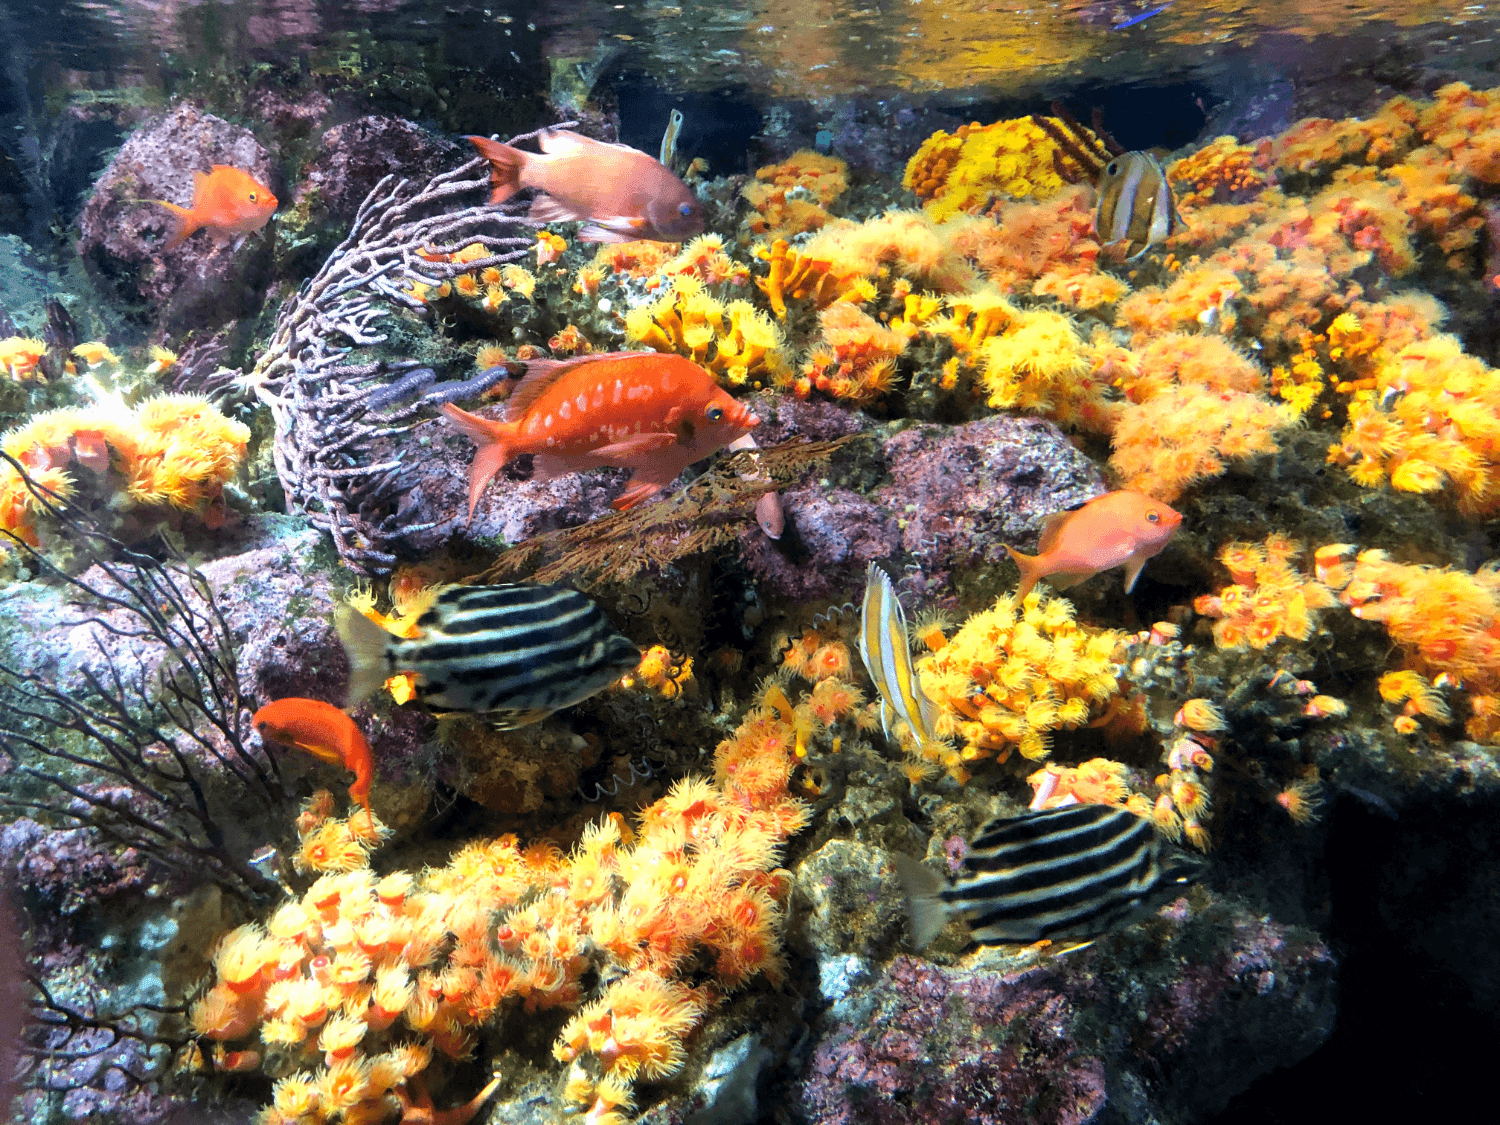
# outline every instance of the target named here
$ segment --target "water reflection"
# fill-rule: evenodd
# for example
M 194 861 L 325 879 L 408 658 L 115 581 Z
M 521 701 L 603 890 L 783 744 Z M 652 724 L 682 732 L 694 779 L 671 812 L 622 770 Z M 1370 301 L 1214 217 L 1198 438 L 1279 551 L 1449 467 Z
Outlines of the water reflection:
M 1459 25 L 1474 39 L 1484 7 L 1448 0 L 1412 5 L 1401 0 L 1263 0 L 1259 3 L 1194 0 L 1066 0 L 1046 4 L 980 0 L 761 0 L 739 3 L 686 0 L 613 3 L 602 0 L 497 0 L 485 4 L 422 0 L 67 0 L 61 5 L 22 0 L 0 16 L 12 52 L 11 86 L 25 73 L 54 95 L 142 86 L 170 97 L 181 74 L 237 65 L 295 66 L 326 72 L 354 72 L 383 65 L 397 45 L 422 65 L 466 62 L 500 69 L 514 58 L 588 67 L 605 55 L 618 71 L 642 71 L 679 90 L 741 85 L 759 94 L 799 97 L 934 91 L 1016 95 L 1061 81 L 1149 81 L 1159 75 L 1186 77 L 1220 67 L 1225 59 L 1260 49 L 1274 61 L 1269 44 L 1320 37 L 1363 37 L 1375 54 L 1391 29 L 1421 25 L 1427 33 L 1404 32 L 1405 49 L 1433 49 Z

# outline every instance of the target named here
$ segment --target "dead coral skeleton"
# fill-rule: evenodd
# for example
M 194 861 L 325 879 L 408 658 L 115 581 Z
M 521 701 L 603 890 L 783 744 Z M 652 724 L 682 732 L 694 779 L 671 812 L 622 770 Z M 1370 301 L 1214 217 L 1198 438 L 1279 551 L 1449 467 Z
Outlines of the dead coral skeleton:
M 387 176 L 365 197 L 349 234 L 318 271 L 280 310 L 272 341 L 244 382 L 271 410 L 275 425 L 273 457 L 288 507 L 331 533 L 342 562 L 362 573 L 389 571 L 397 559 L 387 548 L 397 535 L 418 529 L 398 524 L 394 505 L 404 463 L 379 440 L 400 434 L 416 422 L 423 407 L 478 393 L 483 387 L 441 385 L 416 395 L 437 377 L 416 361 L 381 358 L 376 350 L 387 344 L 402 312 L 431 315 L 423 295 L 458 275 L 521 260 L 534 253 L 535 235 L 514 208 L 475 203 L 458 210 L 444 210 L 455 201 L 487 197 L 490 187 L 487 162 L 477 158 L 414 189 L 406 179 Z M 490 253 L 486 257 L 448 260 L 476 242 Z M 489 382 L 504 378 L 498 368 Z
M 210 882 L 249 900 L 277 894 L 280 889 L 230 843 L 226 830 L 252 803 L 279 814 L 288 799 L 275 760 L 248 747 L 249 710 L 241 693 L 232 632 L 205 577 L 191 568 L 170 566 L 107 535 L 77 506 L 33 483 L 17 460 L 0 453 L 23 478 L 80 556 L 94 558 L 98 577 L 70 575 L 15 535 L 4 535 L 39 570 L 65 583 L 97 610 L 72 625 L 89 630 L 101 660 L 79 671 L 87 690 L 58 686 L 56 674 L 21 668 L 13 659 L 0 659 L 0 756 L 5 762 L 0 811 L 91 829 L 116 846 L 135 849 L 178 876 Z M 210 783 L 210 773 L 223 774 L 237 807 L 213 795 L 226 787 Z M 113 639 L 125 639 L 131 652 L 128 661 L 109 651 Z

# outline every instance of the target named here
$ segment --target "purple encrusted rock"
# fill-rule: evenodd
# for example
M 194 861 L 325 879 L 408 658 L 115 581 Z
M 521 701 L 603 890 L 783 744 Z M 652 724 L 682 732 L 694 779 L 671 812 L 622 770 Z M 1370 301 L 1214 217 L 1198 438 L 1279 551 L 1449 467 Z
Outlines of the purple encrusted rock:
M 952 428 L 918 426 L 903 431 L 884 443 L 890 481 L 875 493 L 901 525 L 901 548 L 921 569 L 911 580 L 918 596 L 947 585 L 954 572 L 1003 563 L 1007 544 L 1031 551 L 1045 515 L 1072 507 L 1108 490 L 1099 469 L 1050 422 L 1032 417 L 999 415 Z
M 247 130 L 184 103 L 171 113 L 135 130 L 97 181 L 80 217 L 79 253 L 88 269 L 112 282 L 125 296 L 156 306 L 156 323 L 177 330 L 215 327 L 252 311 L 259 304 L 272 243 L 264 231 L 247 237 L 237 249 L 232 243 L 218 244 L 206 233 L 196 233 L 169 251 L 164 242 L 174 222 L 167 208 L 145 201 L 163 199 L 185 207 L 192 204 L 195 172 L 208 173 L 215 163 L 242 169 L 276 192 L 277 172 L 270 153 Z
M 1102 1058 L 1080 1051 L 1071 1033 L 1076 1013 L 1057 974 L 1038 969 L 1010 974 L 943 968 L 909 956 L 898 956 L 863 994 L 846 1002 L 848 1018 L 821 1034 L 792 1096 L 798 1114 L 811 1125 L 1004 1125 L 1024 1121 L 1034 1125 L 1080 1125 L 1094 1118 L 1106 1102 L 1105 1065 Z
M 1204 1120 L 1263 1074 L 1311 1055 L 1332 1030 L 1334 959 L 1315 937 L 1218 900 L 1195 912 L 1184 898 L 1155 917 L 1041 967 L 1006 969 L 946 966 L 904 954 L 876 969 L 835 972 L 836 958 L 823 964 L 824 995 L 830 1006 L 815 1026 L 815 1047 L 791 1091 L 798 1117 L 812 1125 L 1006 1125 L 1017 1121 L 1082 1125 L 1108 1107 L 1121 1120 Z M 1017 958 L 1001 953 L 997 960 L 1012 966 Z

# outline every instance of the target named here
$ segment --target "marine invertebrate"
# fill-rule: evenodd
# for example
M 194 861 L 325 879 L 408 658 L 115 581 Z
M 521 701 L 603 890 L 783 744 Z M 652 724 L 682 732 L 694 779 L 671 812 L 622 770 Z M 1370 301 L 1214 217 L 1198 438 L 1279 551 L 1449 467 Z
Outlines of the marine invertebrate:
M 768 316 L 743 299 L 725 303 L 712 296 L 701 282 L 689 274 L 675 277 L 670 290 L 654 302 L 631 309 L 626 316 L 626 337 L 633 343 L 687 357 L 713 373 L 726 387 L 761 386 L 782 380 L 788 370 L 783 332 Z
M 12 532 L 11 543 L 39 569 L 61 581 L 85 604 L 103 608 L 87 611 L 77 627 L 103 649 L 106 638 L 123 634 L 137 638 L 139 670 L 122 672 L 106 659 L 108 673 L 91 681 L 93 691 L 85 696 L 59 687 L 54 674 L 43 675 L 0 663 L 0 747 L 8 766 L 1 801 L 8 809 L 90 829 L 120 848 L 135 848 L 172 871 L 253 900 L 276 888 L 231 842 L 225 826 L 235 813 L 227 806 L 224 787 L 206 783 L 210 774 L 222 775 L 239 803 L 278 813 L 287 799 L 275 761 L 250 747 L 236 663 L 237 642 L 205 577 L 190 568 L 169 565 L 125 546 L 67 500 L 41 494 L 38 499 L 57 535 L 82 557 L 93 558 L 98 572 L 88 578 L 70 576 Z M 4 454 L 8 467 L 24 477 L 20 464 Z
M 957 293 L 971 289 L 976 279 L 973 269 L 955 242 L 955 234 L 967 224 L 978 220 L 964 218 L 941 224 L 923 213 L 895 209 L 860 223 L 840 219 L 819 230 L 800 250 L 811 259 L 829 262 L 831 270 L 839 277 L 857 275 L 872 279 L 897 276 L 938 293 Z
M 1173 387 L 1120 411 L 1112 437 L 1111 465 L 1123 485 L 1171 503 L 1192 483 L 1224 473 L 1226 462 L 1277 451 L 1276 431 L 1293 424 L 1296 416 L 1287 406 L 1274 404 L 1262 395 L 1233 390 L 1208 392 L 1197 386 Z
M 1093 234 L 1094 215 L 1087 188 L 1068 188 L 1053 198 L 1035 203 L 1003 202 L 991 207 L 988 220 L 952 223 L 951 241 L 1001 292 L 1052 296 L 1073 308 L 1092 309 L 1118 301 L 1130 288 L 1125 280 L 1096 268 L 1100 247 Z
M 992 757 L 1004 762 L 1013 747 L 1030 760 L 1045 757 L 1051 731 L 1085 726 L 1104 716 L 1121 695 L 1114 658 L 1126 636 L 1120 632 L 1084 628 L 1074 620 L 1071 602 L 1034 591 L 1022 600 L 1001 596 L 991 608 L 972 616 L 939 650 L 921 658 L 916 665 L 926 694 L 946 712 L 948 726 L 964 741 L 954 760 L 941 762 L 951 773 L 971 762 Z
M 198 1033 L 228 1044 L 257 1035 L 310 1069 L 277 1082 L 275 1109 L 364 1120 L 384 1112 L 385 1098 L 420 1079 L 435 1052 L 461 1059 L 472 1046 L 474 1029 L 515 1011 L 555 1007 L 574 1009 L 553 1050 L 569 1067 L 569 1100 L 608 1107 L 628 1106 L 632 1082 L 670 1077 L 686 1060 L 685 1041 L 721 994 L 763 973 L 775 981 L 783 970 L 779 941 L 785 882 L 773 871 L 780 843 L 807 823 L 807 810 L 786 788 L 812 730 L 780 689 L 773 687 L 715 753 L 715 781 L 686 778 L 643 812 L 634 832 L 617 813 L 589 827 L 569 856 L 546 844 L 523 848 L 514 836 L 472 841 L 420 876 L 396 871 L 378 880 L 363 862 L 325 872 L 298 898 L 285 901 L 262 928 L 252 924 L 226 936 L 215 961 L 217 983 L 195 1004 L 191 1017 Z M 712 986 L 691 987 L 679 978 L 701 956 L 711 968 Z M 352 818 L 311 825 L 313 835 L 355 831 Z M 583 982 L 597 975 L 609 981 L 586 1002 Z
M 826 208 L 847 189 L 847 163 L 839 158 L 804 149 L 794 153 L 785 161 L 757 169 L 754 178 L 741 189 L 741 193 L 755 211 L 747 223 L 753 233 L 775 239 L 791 237 L 823 226 L 830 217 Z
M 939 221 L 955 214 L 982 210 L 998 193 L 1017 199 L 1045 199 L 1059 192 L 1066 182 L 1055 165 L 1064 152 L 1052 133 L 1028 116 L 981 125 L 977 121 L 958 128 L 952 135 L 940 130 L 929 137 L 909 160 L 901 183 L 925 202 L 927 214 Z
M 1189 155 L 1172 163 L 1167 170 L 1170 179 L 1177 183 L 1177 202 L 1180 208 L 1191 209 L 1212 203 L 1241 202 L 1256 195 L 1268 185 L 1270 180 L 1265 171 L 1258 163 L 1256 148 L 1239 143 L 1233 136 L 1220 136 Z
M 1273 533 L 1264 544 L 1229 543 L 1222 548 L 1218 556 L 1235 582 L 1220 589 L 1216 594 L 1199 596 L 1194 603 L 1195 611 L 1214 620 L 1213 635 L 1218 647 L 1264 649 L 1283 638 L 1300 641 L 1308 639 L 1316 626 L 1316 613 L 1337 604 L 1333 592 L 1320 578 L 1302 573 L 1295 564 L 1303 548 L 1285 536 Z
M 248 427 L 225 416 L 203 396 L 166 394 L 151 397 L 132 410 L 119 403 L 80 409 L 63 408 L 34 416 L 24 425 L 0 437 L 0 448 L 61 494 L 70 495 L 82 478 L 70 475 L 70 470 L 87 469 L 97 490 L 110 487 L 112 469 L 121 475 L 117 482 L 135 505 L 168 506 L 198 514 L 213 527 L 222 522 L 221 490 L 242 461 L 250 435 Z M 35 516 L 39 507 L 17 470 L 0 467 L 0 526 L 36 542 Z
M 776 239 L 765 253 L 769 266 L 767 277 L 755 279 L 778 319 L 786 319 L 788 299 L 809 300 L 813 307 L 820 310 L 838 300 L 865 301 L 874 295 L 874 289 L 867 280 L 856 275 L 841 276 L 834 272 L 831 261 L 818 260 L 791 248 L 784 239 Z
M 1354 390 L 1348 405 L 1348 424 L 1328 454 L 1328 462 L 1344 465 L 1354 481 L 1368 487 L 1386 483 L 1397 490 L 1423 493 L 1448 491 L 1462 512 L 1486 516 L 1500 509 L 1500 429 L 1495 412 L 1500 401 L 1500 374 L 1466 351 L 1454 336 L 1439 335 L 1406 345 L 1375 367 L 1372 386 Z
M 243 382 L 270 408 L 275 425 L 274 462 L 290 508 L 331 533 L 340 558 L 359 573 L 387 570 L 397 561 L 388 545 L 403 531 L 395 512 L 400 483 L 388 446 L 376 446 L 386 427 L 404 424 L 417 416 L 416 391 L 433 380 L 417 362 L 394 363 L 358 350 L 378 347 L 388 339 L 390 324 L 404 314 L 430 315 L 429 301 L 452 289 L 451 279 L 516 262 L 533 254 L 534 238 L 512 209 L 484 206 L 490 188 L 484 159 L 478 157 L 415 188 L 391 175 L 380 180 L 362 202 L 349 234 L 311 280 L 281 306 L 271 340 Z M 420 397 L 443 402 L 476 389 L 432 388 Z M 474 205 L 434 213 L 436 206 L 465 198 Z M 415 386 L 406 382 L 424 370 L 428 377 Z M 340 450 L 335 466 L 326 451 Z M 465 249 L 478 245 L 484 257 Z
M 46 341 L 27 337 L 11 336 L 0 340 L 0 365 L 10 378 L 18 382 L 36 381 L 45 382 L 45 376 L 39 371 L 39 364 L 48 347 Z
M 792 384 L 792 389 L 802 398 L 815 388 L 835 398 L 866 404 L 883 396 L 894 384 L 897 360 L 905 350 L 907 341 L 902 335 L 883 325 L 855 305 L 838 301 L 818 314 L 822 333 L 815 341 L 799 377 Z
M 1500 569 L 1488 565 L 1471 574 L 1462 570 L 1399 563 L 1380 550 L 1366 550 L 1358 555 L 1339 599 L 1358 619 L 1380 621 L 1405 654 L 1407 668 L 1382 678 L 1380 690 L 1386 701 L 1407 703 L 1406 725 L 1415 726 L 1415 714 L 1443 720 L 1447 707 L 1433 689 L 1439 681 L 1462 688 L 1470 703 L 1469 734 L 1477 740 L 1494 738 L 1494 697 L 1500 694 Z

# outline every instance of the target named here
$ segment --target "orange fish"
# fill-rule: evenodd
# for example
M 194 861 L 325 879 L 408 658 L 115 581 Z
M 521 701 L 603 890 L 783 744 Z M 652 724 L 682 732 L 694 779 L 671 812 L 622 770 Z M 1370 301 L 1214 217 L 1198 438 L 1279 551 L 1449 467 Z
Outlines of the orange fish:
M 1140 492 L 1120 490 L 1101 495 L 1075 508 L 1048 516 L 1044 522 L 1037 556 L 1028 556 L 1006 547 L 1022 572 L 1017 598 L 1024 598 L 1040 578 L 1048 578 L 1052 585 L 1065 589 L 1102 571 L 1121 565 L 1126 566 L 1125 589 L 1129 593 L 1146 561 L 1161 552 L 1181 524 L 1180 513 Z
M 346 768 L 355 774 L 355 780 L 349 787 L 349 797 L 370 811 L 369 794 L 373 776 L 373 759 L 369 744 L 358 727 L 346 713 L 328 703 L 300 697 L 288 697 L 271 702 L 252 715 L 252 723 L 265 739 L 299 747 L 326 763 Z
M 569 360 L 527 360 L 527 374 L 507 400 L 503 420 L 490 420 L 445 404 L 445 416 L 478 446 L 470 472 L 470 520 L 485 486 L 511 458 L 532 452 L 536 478 L 544 480 L 570 472 L 603 467 L 634 468 L 631 487 L 612 503 L 617 510 L 631 508 L 671 483 L 687 466 L 714 453 L 760 423 L 747 406 L 728 395 L 703 368 L 678 355 L 649 352 L 625 352 L 590 355 Z
M 584 241 L 619 242 L 641 239 L 680 242 L 699 234 L 704 230 L 703 207 L 691 190 L 665 166 L 644 152 L 623 145 L 603 143 L 566 130 L 545 130 L 538 136 L 543 155 L 529 153 L 480 136 L 467 137 L 491 164 L 492 203 L 501 203 L 523 188 L 535 188 L 547 194 L 534 200 L 528 218 L 537 224 L 559 221 L 586 221 L 578 236 Z
M 147 200 L 168 208 L 176 217 L 176 223 L 163 248 L 172 250 L 200 228 L 208 229 L 217 243 L 224 243 L 260 230 L 269 220 L 280 202 L 272 192 L 247 172 L 231 166 L 215 164 L 209 174 L 195 172 L 192 207 L 185 208 L 164 200 Z

